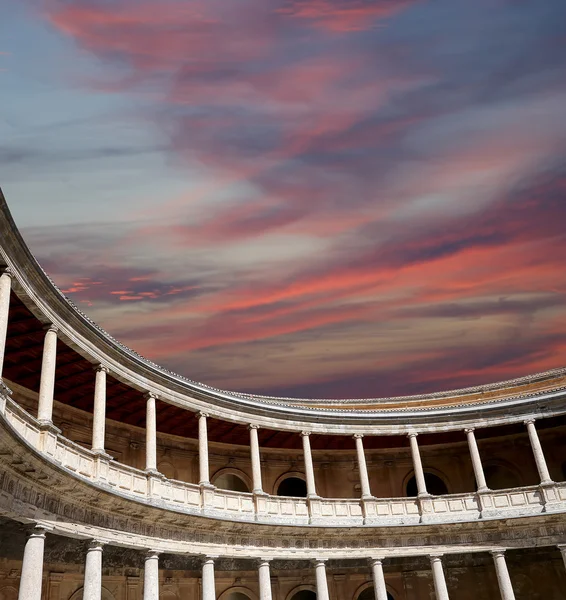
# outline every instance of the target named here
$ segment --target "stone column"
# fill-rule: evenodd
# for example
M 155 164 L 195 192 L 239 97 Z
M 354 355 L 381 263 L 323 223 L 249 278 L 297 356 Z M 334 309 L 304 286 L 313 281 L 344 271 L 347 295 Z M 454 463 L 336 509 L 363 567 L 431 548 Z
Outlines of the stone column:
M 558 548 L 560 551 L 566 568 L 566 545 L 559 545 Z
M 199 485 L 210 486 L 209 464 L 208 451 L 207 420 L 208 414 L 200 411 L 197 416 L 198 417 L 199 451 L 199 466 L 200 474 Z
M 388 600 L 387 590 L 386 587 L 383 569 L 383 564 L 382 559 L 371 559 L 370 563 L 372 570 L 373 579 L 375 595 L 375 600 Z
M 272 600 L 272 594 L 271 583 L 269 559 L 262 559 L 259 564 L 259 600 Z
M 317 600 L 329 600 L 329 594 L 326 571 L 325 562 L 327 561 L 320 559 L 316 559 L 315 562 L 316 587 L 317 589 Z
M 34 526 L 28 533 L 27 540 L 25 545 L 21 573 L 18 600 L 41 600 L 42 590 L 43 562 L 44 556 L 44 545 L 46 534 L 46 530 L 39 526 Z
M 483 492 L 489 489 L 486 482 L 482 463 L 474 432 L 474 428 L 469 428 L 465 429 L 474 472 L 477 486 L 477 492 Z
M 542 484 L 548 484 L 553 482 L 550 476 L 542 447 L 538 435 L 535 425 L 535 419 L 532 419 L 525 421 L 525 426 L 526 425 L 539 476 Z
M 147 553 L 145 557 L 144 574 L 144 579 L 143 600 L 159 600 L 159 552 L 150 550 Z
M 0 378 L 1 380 L 3 367 L 9 314 L 12 272 L 6 268 L 0 277 Z
M 443 567 L 441 557 L 441 555 L 431 555 L 430 558 L 433 576 L 436 598 L 436 600 L 449 600 L 448 590 L 447 589 Z
M 253 489 L 253 494 L 263 494 L 260 452 L 258 436 L 258 425 L 249 424 L 250 438 L 251 461 L 252 467 Z
M 203 563 L 202 572 L 202 600 L 216 600 L 215 582 L 214 563 L 214 559 L 211 557 L 207 557 Z
M 152 393 L 148 393 L 146 396 L 146 471 L 153 473 L 157 473 L 157 458 L 156 437 L 157 433 L 156 426 L 156 395 Z
M 504 551 L 491 551 L 494 561 L 498 583 L 502 600 L 515 600 L 515 597 L 506 563 Z
M 417 440 L 418 433 L 412 432 L 408 434 L 410 445 L 413 464 L 417 486 L 418 496 L 425 496 L 429 495 L 426 488 L 426 483 Z
M 362 499 L 368 499 L 372 498 L 367 466 L 362 438 L 363 438 L 363 434 L 355 434 L 353 437 L 355 441 L 357 456 L 360 478 L 362 497 Z
M 52 325 L 47 327 L 44 342 L 40 382 L 38 410 L 38 420 L 43 424 L 52 424 L 52 419 L 56 365 L 57 341 L 57 328 Z
M 309 437 L 312 432 L 304 431 L 301 434 L 303 446 L 306 479 L 307 491 L 307 498 L 317 498 L 314 469 Z
M 92 450 L 98 453 L 105 453 L 105 430 L 106 408 L 106 381 L 108 370 L 104 365 L 98 365 L 96 368 L 94 397 L 93 420 L 92 445 Z
M 101 600 L 102 580 L 102 564 L 103 544 L 97 540 L 93 540 L 89 545 L 86 556 L 84 577 L 83 600 Z

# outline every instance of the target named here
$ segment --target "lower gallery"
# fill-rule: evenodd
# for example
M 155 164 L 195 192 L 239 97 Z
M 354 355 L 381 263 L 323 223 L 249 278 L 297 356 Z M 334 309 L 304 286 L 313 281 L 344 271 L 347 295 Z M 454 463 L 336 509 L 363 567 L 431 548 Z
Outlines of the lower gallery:
M 538 600 L 566 599 L 566 370 L 561 369 L 477 387 L 401 398 L 325 400 L 267 397 L 222 391 L 178 376 L 139 356 L 99 328 L 57 289 L 31 254 L 10 215 L 6 202 L 0 191 L 0 600 L 313 600 Z

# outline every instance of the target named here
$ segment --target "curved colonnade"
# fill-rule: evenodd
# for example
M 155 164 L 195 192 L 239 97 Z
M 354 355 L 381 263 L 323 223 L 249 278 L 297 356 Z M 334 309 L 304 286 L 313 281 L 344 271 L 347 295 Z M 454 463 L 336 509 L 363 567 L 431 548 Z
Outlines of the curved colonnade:
M 559 370 L 507 382 L 432 395 L 366 400 L 316 400 L 265 397 L 221 391 L 177 376 L 138 356 L 97 327 L 57 290 L 32 256 L 16 228 L 0 192 L 0 469 L 0 515 L 28 527 L 18 591 L 20 600 L 41 600 L 45 537 L 86 540 L 83 598 L 101 600 L 103 560 L 107 547 L 135 549 L 144 553 L 143 600 L 158 600 L 160 585 L 160 555 L 200 558 L 199 592 L 204 600 L 216 599 L 215 565 L 226 560 L 249 560 L 257 574 L 257 593 L 261 600 L 284 598 L 274 590 L 272 565 L 295 562 L 310 582 L 294 595 L 313 593 L 321 600 L 350 593 L 329 585 L 329 569 L 338 561 L 349 561 L 369 579 L 356 589 L 357 598 L 372 585 L 376 600 L 421 598 L 423 592 L 389 588 L 384 566 L 403 560 L 427 560 L 430 586 L 438 600 L 450 598 L 443 563 L 457 556 L 490 555 L 500 597 L 505 600 L 516 598 L 505 551 L 542 547 L 559 549 L 566 562 L 566 494 L 564 448 L 566 425 L 566 370 Z M 501 442 L 520 454 L 514 486 L 495 490 L 490 448 L 501 454 Z M 454 484 L 433 462 L 439 451 L 453 453 L 456 471 L 464 465 L 470 476 Z M 304 480 L 305 497 L 276 495 L 285 478 Z M 183 452 L 195 463 L 187 480 L 175 476 L 176 454 Z M 355 498 L 326 497 L 344 474 Z M 220 489 L 220 481 L 243 484 L 239 489 Z M 389 469 L 389 484 L 384 484 L 383 465 Z M 130 445 L 119 445 L 125 431 Z M 252 597 L 232 586 L 233 594 Z M 193 434 L 179 436 L 180 426 Z M 172 469 L 173 476 L 167 476 L 162 465 Z M 530 470 L 530 482 L 519 481 Z M 396 476 L 389 463 L 400 465 Z M 439 480 L 441 493 L 431 487 Z M 399 489 L 405 496 L 388 494 Z

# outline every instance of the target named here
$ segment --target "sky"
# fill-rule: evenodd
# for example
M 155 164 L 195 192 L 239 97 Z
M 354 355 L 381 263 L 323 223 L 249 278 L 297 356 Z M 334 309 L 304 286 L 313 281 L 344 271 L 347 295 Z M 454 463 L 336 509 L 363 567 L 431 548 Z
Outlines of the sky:
M 334 398 L 373 397 L 430 392 L 498 381 L 566 365 L 566 2 L 557 0 L 0 0 L 0 183 L 17 223 L 34 254 L 65 294 L 111 334 L 146 357 L 192 379 L 225 389 L 273 395 Z

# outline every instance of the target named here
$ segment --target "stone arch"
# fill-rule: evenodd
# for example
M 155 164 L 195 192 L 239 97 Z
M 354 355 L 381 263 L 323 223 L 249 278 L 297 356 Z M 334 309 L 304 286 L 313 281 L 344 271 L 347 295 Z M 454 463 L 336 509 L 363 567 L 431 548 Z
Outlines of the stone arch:
M 106 588 L 102 585 L 101 594 L 101 600 L 115 600 L 114 595 Z M 69 600 L 82 600 L 83 596 L 83 586 L 79 587 L 69 598 Z
M 502 489 L 507 489 L 519 487 L 523 486 L 523 479 L 520 470 L 513 464 L 505 460 L 496 459 L 486 461 L 483 465 L 484 474 L 488 488 L 495 490 Z
M 18 596 L 18 589 L 11 585 L 7 585 L 0 588 L 0 600 L 17 600 Z
M 167 460 L 162 460 L 157 465 L 157 470 L 168 479 L 177 480 L 178 478 L 177 470 L 171 462 Z
M 450 489 L 448 479 L 445 474 L 437 469 L 428 467 L 423 467 L 427 489 L 428 492 L 433 495 L 442 495 L 450 493 Z M 403 481 L 402 488 L 402 495 L 409 497 L 416 497 L 416 479 L 414 469 L 408 472 Z M 414 491 L 414 493 L 408 494 Z
M 358 588 L 354 594 L 354 600 L 375 600 L 375 595 L 373 582 L 370 581 L 363 584 Z M 387 585 L 386 584 L 387 592 L 387 600 L 395 600 L 395 598 Z
M 311 600 L 311 598 L 308 598 L 308 595 L 312 596 L 312 600 L 316 600 L 316 590 L 315 586 L 311 585 L 299 585 L 292 589 L 285 598 L 285 600 Z M 303 594 L 303 598 L 299 597 L 302 592 L 311 592 L 308 594 Z
M 211 479 L 211 483 L 220 489 L 242 492 L 251 492 L 252 488 L 252 482 L 249 476 L 239 469 L 230 467 L 220 469 L 214 473 Z
M 246 587 L 242 586 L 233 586 L 223 592 L 218 598 L 218 600 L 258 600 L 258 596 L 253 591 Z
M 280 491 L 281 484 L 287 480 L 296 480 L 295 482 L 301 489 L 301 493 L 303 490 L 303 486 L 297 482 L 300 480 L 304 483 L 304 495 L 302 492 L 298 497 L 306 497 L 306 478 L 304 472 L 294 471 L 290 471 L 281 475 L 275 482 L 273 488 L 273 495 L 293 496 L 289 493 L 281 494 Z

